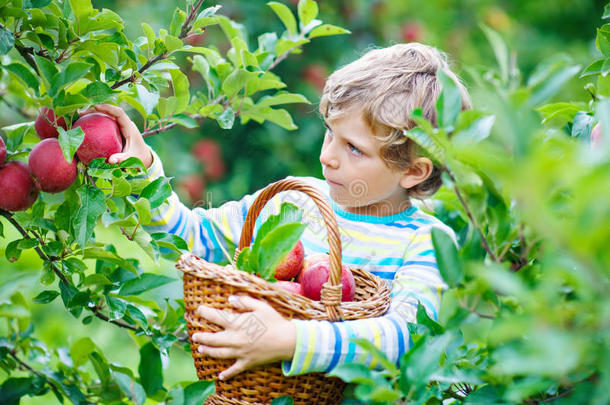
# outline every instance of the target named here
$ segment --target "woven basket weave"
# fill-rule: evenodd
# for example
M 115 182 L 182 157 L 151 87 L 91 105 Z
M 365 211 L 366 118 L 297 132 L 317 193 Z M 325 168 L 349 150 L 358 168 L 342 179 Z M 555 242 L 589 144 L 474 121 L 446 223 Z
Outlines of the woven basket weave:
M 264 205 L 277 193 L 289 190 L 296 190 L 306 193 L 317 204 L 326 225 L 330 250 L 330 272 L 329 281 L 323 285 L 321 301 L 314 301 L 303 296 L 291 293 L 254 275 L 236 269 L 229 265 L 223 267 L 199 258 L 189 253 L 183 255 L 175 266 L 183 272 L 185 312 L 192 354 L 199 379 L 215 380 L 216 393 L 206 400 L 205 404 L 268 404 L 276 397 L 287 395 L 292 396 L 295 405 L 340 404 L 345 383 L 339 379 L 326 377 L 323 373 L 314 373 L 286 378 L 282 372 L 280 362 L 264 365 L 245 371 L 226 381 L 218 380 L 219 373 L 231 366 L 234 360 L 217 359 L 198 353 L 191 336 L 197 332 L 218 332 L 222 328 L 198 316 L 195 309 L 200 305 L 221 309 L 233 308 L 228 303 L 228 296 L 244 294 L 265 301 L 286 318 L 338 321 L 382 316 L 387 310 L 390 302 L 390 292 L 385 282 L 376 276 L 357 268 L 351 268 L 356 284 L 355 299 L 351 302 L 341 302 L 341 245 L 336 218 L 326 198 L 315 188 L 298 179 L 285 179 L 270 185 L 261 192 L 249 210 L 245 221 L 236 255 L 250 244 L 256 220 Z M 253 317 L 244 317 L 243 323 L 254 340 L 263 326 Z

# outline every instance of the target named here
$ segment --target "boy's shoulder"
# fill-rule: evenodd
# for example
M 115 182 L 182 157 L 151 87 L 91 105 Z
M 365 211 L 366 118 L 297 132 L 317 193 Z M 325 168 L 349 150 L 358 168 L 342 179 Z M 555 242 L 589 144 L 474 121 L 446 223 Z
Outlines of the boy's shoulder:
M 457 243 L 457 238 L 453 229 L 443 222 L 438 218 L 432 214 L 428 213 L 421 208 L 423 207 L 414 207 L 416 208 L 411 216 L 414 223 L 418 224 L 418 230 L 421 232 L 431 232 L 433 228 L 439 229 L 449 235 L 453 239 L 454 243 Z

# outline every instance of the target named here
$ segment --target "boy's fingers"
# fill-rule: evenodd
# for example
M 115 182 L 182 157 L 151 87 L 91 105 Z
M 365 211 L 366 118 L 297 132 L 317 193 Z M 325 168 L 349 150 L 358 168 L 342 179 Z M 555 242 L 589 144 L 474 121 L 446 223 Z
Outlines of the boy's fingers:
M 126 153 L 117 153 L 112 155 L 108 158 L 108 163 L 113 164 L 119 164 L 126 160 L 127 159 L 133 155 Z
M 235 320 L 238 315 L 230 311 L 222 311 L 202 305 L 197 308 L 197 314 L 209 321 L 221 327 L 226 328 Z
M 252 298 L 252 297 L 244 295 L 245 296 L 230 296 L 228 299 L 229 303 L 235 307 L 241 309 L 246 309 L 251 311 L 262 310 L 266 310 L 270 308 L 270 307 L 266 302 Z
M 237 354 L 235 353 L 235 349 L 231 348 L 225 348 L 213 347 L 202 345 L 197 347 L 197 351 L 202 354 L 205 354 L 212 357 L 222 359 L 229 359 L 236 358 Z
M 236 341 L 234 332 L 223 331 L 213 333 L 201 332 L 194 333 L 192 337 L 193 341 L 207 346 L 224 347 L 238 347 L 243 346 Z
M 219 378 L 222 380 L 226 380 L 240 373 L 246 369 L 246 362 L 240 359 L 239 359 L 230 367 L 224 371 L 220 373 Z

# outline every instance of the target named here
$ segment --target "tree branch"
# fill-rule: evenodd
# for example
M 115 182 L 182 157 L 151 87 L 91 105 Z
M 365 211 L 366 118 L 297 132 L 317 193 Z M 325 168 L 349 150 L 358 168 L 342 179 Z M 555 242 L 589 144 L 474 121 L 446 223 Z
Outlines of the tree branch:
M 13 104 L 5 98 L 6 94 L 7 93 L 0 93 L 0 101 L 4 102 L 9 108 L 15 111 L 21 115 L 22 116 L 28 119 L 34 119 L 35 117 L 28 113 L 28 111 L 14 104 Z
M 58 398 L 62 397 L 58 388 L 45 376 L 36 370 L 31 366 L 19 358 L 16 353 L 15 349 L 8 351 L 8 352 L 13 359 L 17 362 L 22 369 L 25 369 L 46 381 L 46 382 L 51 388 Z

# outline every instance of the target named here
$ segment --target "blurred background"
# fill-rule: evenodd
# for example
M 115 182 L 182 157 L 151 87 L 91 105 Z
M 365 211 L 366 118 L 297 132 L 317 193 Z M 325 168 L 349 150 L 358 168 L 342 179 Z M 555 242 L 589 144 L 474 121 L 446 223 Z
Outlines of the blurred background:
M 324 131 L 316 108 L 326 77 L 336 68 L 357 58 L 370 47 L 417 41 L 438 47 L 448 53 L 453 68 L 472 91 L 475 107 L 485 109 L 478 103 L 476 88 L 468 74 L 469 69 L 495 65 L 494 54 L 480 26 L 486 25 L 498 32 L 513 50 L 518 67 L 526 77 L 541 60 L 552 55 L 562 54 L 584 67 L 597 53 L 594 42 L 605 0 L 456 0 L 398 1 L 376 0 L 326 0 L 318 2 L 322 21 L 349 29 L 352 34 L 319 38 L 305 46 L 301 54 L 291 56 L 276 68 L 276 73 L 288 84 L 287 91 L 304 94 L 312 103 L 286 106 L 299 129 L 290 132 L 272 123 L 242 125 L 237 121 L 231 130 L 222 130 L 215 121 L 203 121 L 198 129 L 176 129 L 148 138 L 149 143 L 162 158 L 167 176 L 174 177 L 173 186 L 187 205 L 218 206 L 227 201 L 240 198 L 286 176 L 322 176 L 318 155 Z M 65 342 L 93 331 L 92 338 L 112 360 L 136 369 L 138 360 L 138 346 L 127 332 L 103 325 L 82 325 L 64 310 L 60 299 L 49 305 L 58 307 L 52 311 L 46 306 L 30 303 L 37 336 L 44 341 Z M 183 1 L 117 0 L 93 0 L 94 8 L 111 8 L 124 19 L 128 38 L 133 40 L 142 34 L 140 22 L 148 22 L 156 31 L 168 26 L 175 6 L 183 6 Z M 6 226 L 0 244 L 0 299 L 10 296 L 10 292 L 19 288 L 28 300 L 43 290 L 39 282 L 41 261 L 31 253 L 15 263 L 7 263 L 3 253 L 4 245 L 17 236 Z M 246 26 L 253 49 L 257 35 L 268 30 L 282 31 L 281 22 L 263 1 L 241 0 L 224 0 L 219 12 Z M 138 257 L 145 269 L 176 276 L 172 263 L 164 261 L 156 264 L 146 257 L 136 245 L 101 229 L 95 232 L 100 241 L 113 243 L 129 257 Z M 166 372 L 166 383 L 196 379 L 189 352 L 172 353 L 172 361 Z M 192 45 L 214 45 L 222 50 L 229 47 L 220 28 L 212 26 L 202 36 L 190 39 Z M 582 91 L 587 79 L 573 79 L 560 95 L 562 101 L 587 101 L 587 93 Z M 141 299 L 162 301 L 180 297 L 183 287 L 177 282 L 162 287 Z M 5 106 L 0 105 L 0 126 L 21 122 L 21 117 Z M 36 399 L 24 398 L 24 403 L 45 403 L 45 397 Z M 191 93 L 198 91 L 197 75 L 193 74 Z M 283 0 L 295 11 L 297 0 Z M 180 61 L 190 71 L 187 59 Z

